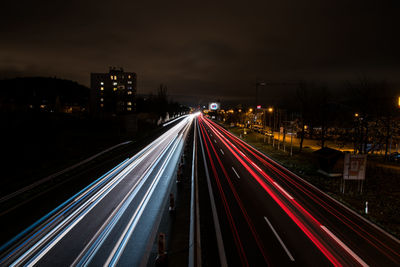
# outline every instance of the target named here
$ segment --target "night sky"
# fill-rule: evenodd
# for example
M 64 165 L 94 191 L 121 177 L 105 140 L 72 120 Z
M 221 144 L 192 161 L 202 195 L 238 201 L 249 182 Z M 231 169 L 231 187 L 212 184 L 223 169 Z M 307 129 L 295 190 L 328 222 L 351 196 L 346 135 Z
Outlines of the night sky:
M 224 101 L 242 101 L 253 98 L 256 78 L 278 83 L 303 80 L 335 84 L 365 76 L 373 80 L 383 80 L 394 83 L 400 83 L 400 1 L 337 0 L 301 1 L 294 0 L 232 1 L 97 1 L 7 1 L 2 3 L 0 21 L 0 79 L 25 76 L 55 76 L 76 81 L 89 87 L 89 72 L 106 72 L 110 66 L 122 66 L 127 71 L 135 71 L 138 75 L 138 93 L 147 93 L 155 90 L 161 82 L 168 86 L 168 92 L 173 98 L 190 104 L 213 99 Z M 262 90 L 274 90 L 272 85 Z

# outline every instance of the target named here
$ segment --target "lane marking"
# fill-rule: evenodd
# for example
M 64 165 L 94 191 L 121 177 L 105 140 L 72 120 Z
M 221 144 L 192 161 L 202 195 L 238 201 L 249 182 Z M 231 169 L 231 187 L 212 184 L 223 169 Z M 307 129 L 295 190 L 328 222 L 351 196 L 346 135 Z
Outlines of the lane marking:
M 214 142 L 217 143 L 217 142 L 214 138 Z
M 266 217 L 265 215 L 264 218 L 267 223 L 273 232 L 280 243 L 281 245 L 284 249 L 291 261 L 295 261 L 295 260 L 290 252 L 287 248 L 282 240 L 272 225 Z
M 287 197 L 292 200 L 295 199 L 287 192 L 276 182 L 273 183 L 287 196 Z
M 344 249 L 346 250 L 346 252 L 350 254 L 361 266 L 368 266 L 368 264 L 366 263 L 356 254 L 348 247 L 338 238 L 326 227 L 322 225 L 319 226 L 333 239 Z
M 240 177 L 234 168 L 233 166 L 232 169 L 238 178 L 240 179 Z
M 222 149 L 220 149 L 221 152 L 224 156 L 224 153 Z
M 217 243 L 220 261 L 220 265 L 223 267 L 228 267 L 224 245 L 221 231 L 221 227 L 219 221 L 217 210 L 216 210 L 214 194 L 213 193 L 210 179 L 209 172 L 207 165 L 203 142 L 201 137 L 200 126 L 198 123 L 197 131 L 198 130 L 201 147 L 203 158 L 203 160 L 207 182 L 208 191 L 211 204 L 211 208 L 213 217 L 214 226 L 216 234 Z

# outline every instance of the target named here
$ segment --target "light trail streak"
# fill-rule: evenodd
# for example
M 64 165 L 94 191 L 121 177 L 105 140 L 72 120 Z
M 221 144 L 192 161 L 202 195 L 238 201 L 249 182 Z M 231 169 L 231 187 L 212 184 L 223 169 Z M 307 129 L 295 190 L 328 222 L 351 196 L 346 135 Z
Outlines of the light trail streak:
M 135 229 L 138 222 L 157 185 L 160 180 L 161 176 L 162 175 L 172 156 L 176 151 L 177 145 L 178 147 L 179 142 L 183 140 L 182 135 L 183 134 L 179 134 L 177 138 L 174 140 L 174 144 L 166 159 L 163 163 L 152 182 L 144 197 L 143 197 L 141 201 L 119 239 L 113 249 L 110 255 L 106 261 L 104 265 L 112 266 L 116 265 L 128 242 L 132 234 Z M 188 123 L 183 131 L 186 131 L 187 128 L 191 126 Z
M 200 128 L 202 135 L 203 140 L 205 145 L 208 157 L 210 161 L 215 180 L 220 194 L 227 218 L 229 222 L 230 227 L 233 234 L 234 239 L 242 265 L 247 266 L 248 266 L 248 261 L 246 256 L 244 252 L 243 246 L 240 240 L 236 226 L 236 225 L 231 214 L 231 212 L 226 197 L 219 180 L 219 176 L 218 175 L 214 164 L 207 144 L 205 139 L 205 135 L 201 126 Z
M 224 137 L 209 123 L 205 120 L 203 120 L 209 127 L 220 139 L 231 152 L 238 160 L 249 172 L 256 180 L 262 187 L 275 201 L 286 213 L 298 226 L 309 238 L 334 266 L 341 266 L 340 262 L 336 259 L 326 246 L 322 244 L 318 238 L 313 234 L 311 229 L 310 229 L 299 219 L 296 216 L 284 203 L 257 174 L 245 163 L 231 147 L 233 147 L 238 150 L 233 144 L 229 145 L 227 144 L 228 140 Z M 250 162 L 252 161 L 245 156 L 246 161 Z M 316 222 L 316 219 L 312 220 Z M 321 225 L 320 223 L 317 225 Z
M 226 134 L 230 139 L 247 151 L 263 163 L 267 167 L 280 177 L 285 179 L 285 185 L 287 181 L 293 185 L 307 196 L 313 200 L 313 202 L 335 217 L 355 233 L 390 259 L 400 265 L 400 261 L 387 252 L 390 252 L 399 257 L 400 257 L 399 252 L 394 250 L 371 233 L 349 218 L 342 212 L 337 209 L 313 192 L 299 182 L 300 181 L 312 188 L 337 204 L 341 206 L 354 215 L 365 221 L 372 226 L 387 235 L 386 233 L 364 218 L 350 210 L 334 199 L 333 199 L 310 184 L 277 163 L 264 154 L 260 152 L 248 144 L 234 136 L 222 127 L 214 123 L 213 123 L 216 127 Z M 298 181 L 297 181 L 289 176 L 297 177 Z M 281 169 L 289 174 L 288 175 L 280 170 Z M 393 239 L 397 242 L 400 242 L 396 239 Z M 393 238 L 389 234 L 389 237 Z
M 229 175 L 228 174 L 220 158 L 217 153 L 215 148 L 211 141 L 210 137 L 208 135 L 207 138 L 209 140 L 211 148 L 212 148 L 214 153 L 228 183 L 231 190 L 234 195 L 236 202 L 237 202 L 244 217 L 256 242 L 259 249 L 262 254 L 264 259 L 267 264 L 268 265 L 269 265 L 269 261 L 267 256 L 266 256 L 264 247 L 254 226 L 244 207 L 242 202 L 234 186 L 233 185 Z M 204 130 L 203 134 L 205 133 L 205 129 L 204 124 L 200 123 L 201 126 Z M 237 176 L 238 176 L 235 170 L 234 170 Z
M 113 189 L 141 162 L 147 157 L 152 154 L 154 150 L 168 139 L 172 139 L 167 144 L 166 148 L 162 150 L 163 155 L 169 147 L 171 143 L 178 138 L 174 138 L 175 133 L 181 130 L 184 125 L 186 130 L 188 126 L 188 121 L 194 119 L 191 115 L 189 120 L 186 118 L 143 149 L 129 160 L 123 162 L 107 173 L 76 194 L 43 218 L 36 224 L 38 224 L 57 212 L 65 206 L 68 205 L 61 213 L 57 213 L 56 217 L 46 224 L 27 240 L 1 260 L 4 261 L 19 250 L 25 247 L 28 249 L 11 264 L 11 266 L 19 265 L 33 255 L 33 257 L 28 261 L 27 265 L 34 265 L 53 247 L 75 226 Z M 52 226 L 49 232 L 29 247 L 27 245 L 30 240 L 45 229 L 50 227 L 58 218 L 63 219 L 56 225 Z M 151 172 L 155 165 L 153 161 L 144 173 Z M 46 243 L 46 244 L 35 256 L 34 252 Z M 73 212 L 66 217 L 63 215 L 70 210 Z M 144 180 L 139 178 L 134 187 Z M 91 193 L 95 193 L 88 199 L 82 203 Z M 72 211 L 76 206 L 77 208 Z

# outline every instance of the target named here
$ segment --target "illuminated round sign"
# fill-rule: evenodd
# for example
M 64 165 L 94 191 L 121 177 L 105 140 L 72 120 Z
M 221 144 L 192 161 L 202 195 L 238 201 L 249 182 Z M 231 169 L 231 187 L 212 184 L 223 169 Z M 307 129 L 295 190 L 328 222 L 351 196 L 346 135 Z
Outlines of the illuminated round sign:
M 214 102 L 209 104 L 209 109 L 212 110 L 218 110 L 220 107 L 219 103 Z

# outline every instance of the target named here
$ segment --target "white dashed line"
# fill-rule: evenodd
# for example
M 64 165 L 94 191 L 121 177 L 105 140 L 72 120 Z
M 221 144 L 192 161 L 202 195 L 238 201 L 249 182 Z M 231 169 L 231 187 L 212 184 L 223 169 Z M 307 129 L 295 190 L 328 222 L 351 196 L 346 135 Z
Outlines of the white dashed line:
M 224 153 L 222 149 L 220 149 L 221 152 L 224 156 Z
M 266 217 L 264 215 L 264 218 L 267 223 L 277 238 L 281 245 L 284 249 L 291 261 L 295 261 L 295 260 L 285 245 L 276 231 L 272 225 Z
M 368 266 L 368 264 L 367 264 L 357 255 L 348 247 L 338 238 L 328 229 L 325 226 L 321 225 L 320 227 L 333 239 L 342 247 L 362 266 Z
M 234 168 L 233 166 L 232 169 L 238 178 L 239 180 L 240 178 L 240 177 Z

